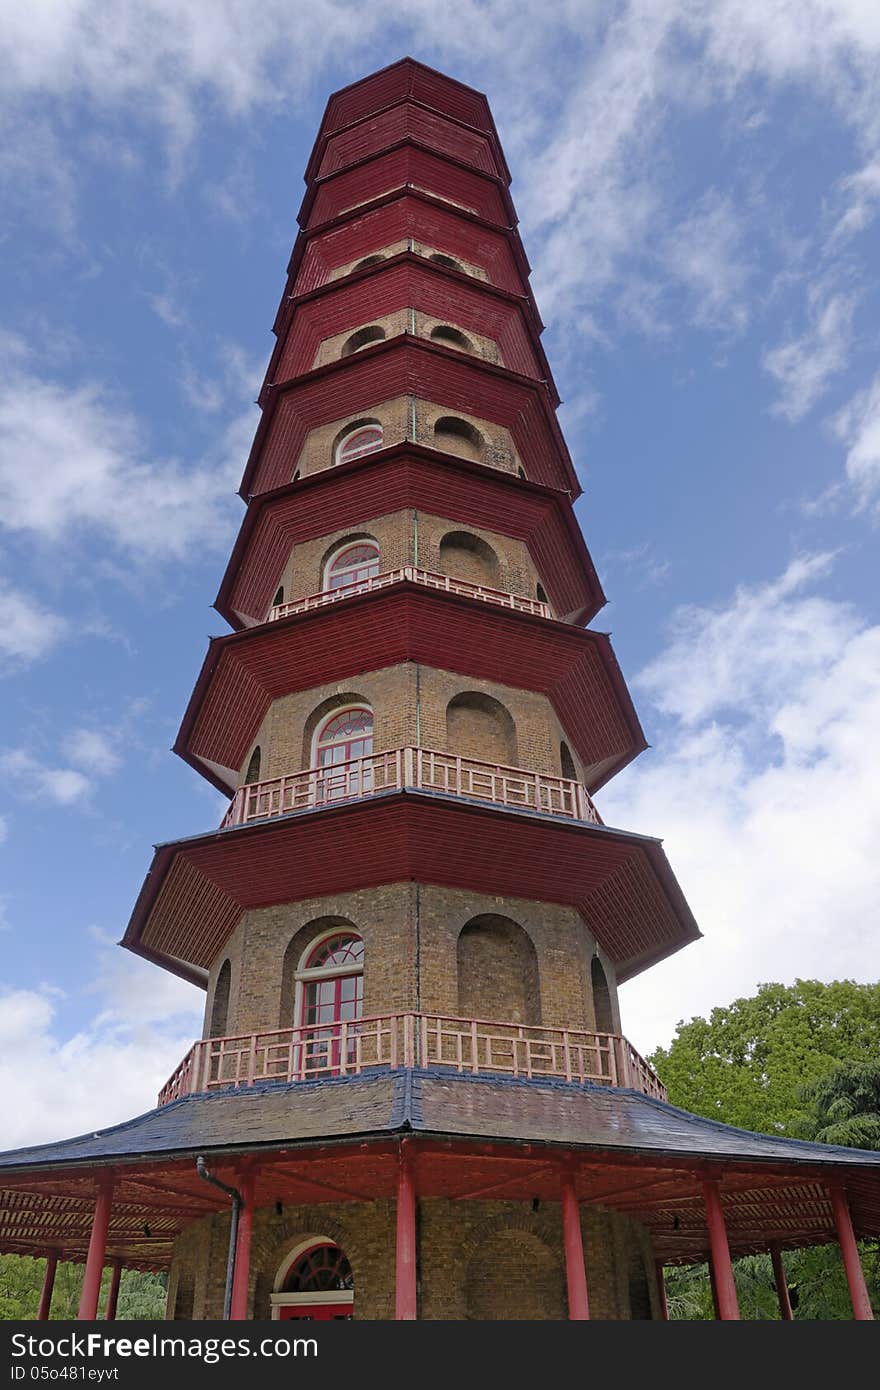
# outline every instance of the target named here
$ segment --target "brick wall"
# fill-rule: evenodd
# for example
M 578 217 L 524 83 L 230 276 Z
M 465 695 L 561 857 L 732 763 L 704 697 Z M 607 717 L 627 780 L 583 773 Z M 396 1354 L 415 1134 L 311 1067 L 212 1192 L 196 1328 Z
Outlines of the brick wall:
M 560 1204 L 544 1202 L 536 1213 L 523 1203 L 422 1198 L 418 1205 L 419 1318 L 429 1320 L 568 1319 Z M 251 1255 L 249 1317 L 268 1320 L 274 1283 L 292 1253 L 306 1241 L 326 1238 L 343 1248 L 354 1274 L 355 1318 L 387 1321 L 394 1317 L 395 1203 L 389 1199 L 298 1207 L 264 1208 L 255 1213 Z M 596 1207 L 584 1206 L 580 1212 L 592 1318 L 628 1320 L 631 1316 L 658 1315 L 648 1234 L 636 1223 Z M 169 1283 L 168 1316 L 173 1316 L 178 1287 L 196 1286 L 192 1316 L 197 1320 L 222 1317 L 229 1216 L 224 1213 L 197 1221 L 178 1237 Z

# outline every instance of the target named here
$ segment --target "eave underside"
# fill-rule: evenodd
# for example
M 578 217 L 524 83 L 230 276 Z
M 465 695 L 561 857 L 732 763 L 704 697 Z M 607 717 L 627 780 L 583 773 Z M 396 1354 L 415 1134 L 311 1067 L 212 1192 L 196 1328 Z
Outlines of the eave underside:
M 112 1169 L 115 1189 L 107 1255 L 133 1268 L 167 1268 L 176 1234 L 195 1219 L 229 1209 L 223 1197 L 197 1177 L 195 1157 L 209 1153 L 213 1173 L 233 1183 L 247 1167 L 254 1174 L 256 1206 L 389 1199 L 396 1193 L 400 1141 L 409 1144 L 420 1198 L 558 1202 L 562 1168 L 573 1170 L 579 1202 L 616 1211 L 643 1223 L 651 1233 L 656 1257 L 669 1264 L 705 1260 L 708 1248 L 702 1185 L 709 1175 L 719 1180 L 732 1255 L 765 1252 L 771 1242 L 790 1249 L 836 1239 L 828 1183 L 844 1182 L 857 1236 L 880 1235 L 880 1155 L 753 1135 L 694 1117 L 632 1092 L 409 1072 L 390 1077 L 257 1088 L 250 1091 L 189 1097 L 96 1137 L 0 1156 L 0 1251 L 38 1255 L 54 1249 L 71 1261 L 85 1258 L 99 1172 Z

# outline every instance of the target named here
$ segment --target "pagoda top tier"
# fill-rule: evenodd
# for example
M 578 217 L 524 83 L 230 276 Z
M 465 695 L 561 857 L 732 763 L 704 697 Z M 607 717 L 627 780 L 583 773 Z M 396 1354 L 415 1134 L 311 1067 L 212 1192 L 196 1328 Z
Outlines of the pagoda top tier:
M 420 109 L 425 118 L 423 135 L 430 144 L 432 133 L 431 115 L 461 127 L 464 136 L 466 131 L 479 133 L 486 148 L 485 170 L 509 184 L 510 177 L 486 95 L 409 57 L 404 58 L 333 93 L 328 100 L 313 150 L 305 172 L 306 183 L 333 169 L 345 145 L 356 139 L 355 129 L 365 123 L 391 122 L 393 109 L 403 104 Z M 417 136 L 416 129 L 405 132 Z M 348 133 L 348 142 L 343 139 L 343 133 Z

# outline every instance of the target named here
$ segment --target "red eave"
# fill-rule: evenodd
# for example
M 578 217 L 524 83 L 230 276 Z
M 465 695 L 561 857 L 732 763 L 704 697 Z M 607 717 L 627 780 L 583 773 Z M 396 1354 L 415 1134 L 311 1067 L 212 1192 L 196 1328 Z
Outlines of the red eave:
M 334 530 L 358 524 L 407 506 L 487 530 L 498 530 L 526 543 L 557 612 L 573 623 L 588 623 L 607 601 L 567 493 L 452 455 L 410 443 L 400 443 L 336 468 L 323 470 L 254 497 L 249 503 L 215 602 L 216 610 L 237 630 L 246 625 L 238 615 L 236 600 L 242 593 L 241 610 L 261 621 L 276 589 L 293 544 L 327 534 L 329 517 Z M 252 549 L 259 536 L 260 555 Z
M 417 275 L 433 276 L 448 288 L 458 286 L 475 307 L 485 295 L 519 314 L 536 360 L 536 379 L 546 386 L 554 408 L 560 404 L 560 398 L 526 297 L 453 269 L 432 262 L 414 252 L 402 251 L 378 264 L 325 283 L 300 295 L 291 296 L 288 301 L 288 311 L 276 325 L 278 340 L 273 349 L 258 399 L 260 406 L 265 408 L 270 388 L 276 385 L 279 363 L 284 354 L 289 333 L 299 331 L 293 320 L 299 310 L 315 302 L 331 306 L 334 299 L 350 299 L 359 286 L 375 277 L 380 289 L 382 279 L 396 279 L 397 267 L 410 266 Z M 342 330 L 322 323 L 320 333 L 316 333 L 313 352 L 322 339 Z M 348 316 L 351 327 L 355 328 L 371 315 L 367 308 Z M 462 321 L 458 326 L 492 337 L 490 329 Z M 382 312 L 389 312 L 404 306 L 394 300 Z M 442 292 L 438 305 L 443 305 Z
M 523 291 L 537 333 L 542 332 L 544 326 L 529 283 L 531 267 L 516 228 L 502 227 L 465 208 L 457 207 L 425 190 L 406 185 L 401 185 L 309 228 L 301 228 L 297 235 L 287 267 L 287 281 L 273 326 L 273 332 L 278 333 L 306 247 L 310 240 L 319 237 L 382 207 L 403 199 L 420 201 L 506 240 L 520 272 Z M 367 275 L 371 267 L 360 273 Z
M 275 446 L 275 455 L 268 451 L 263 491 L 278 485 L 271 476 L 283 467 L 289 476 L 310 429 L 394 396 L 413 394 L 488 420 L 508 430 L 524 462 L 534 470 L 541 463 L 543 449 L 551 452 L 557 471 L 565 480 L 573 502 L 582 491 L 547 391 L 542 383 L 462 353 L 406 334 L 383 341 L 357 355 L 325 364 L 290 381 L 278 384 L 270 393 L 247 460 L 239 492 L 246 502 L 252 494 L 251 486 L 264 455 L 276 415 L 285 403 L 284 442 Z M 336 390 L 340 380 L 346 383 L 341 393 Z M 340 409 L 341 400 L 349 406 L 347 412 Z
M 648 746 L 607 635 L 516 612 L 405 581 L 381 590 L 357 595 L 329 607 L 297 614 L 268 624 L 212 639 L 173 749 L 220 790 L 232 791 L 219 770 L 239 768 L 272 701 L 295 691 L 311 689 L 408 662 L 546 695 L 584 765 L 587 790 L 596 791 Z
M 410 881 L 468 889 L 486 894 L 565 904 L 577 909 L 616 967 L 621 982 L 701 936 L 659 842 L 625 832 L 499 809 L 469 802 L 406 791 L 275 819 L 159 846 L 121 944 L 140 954 L 146 946 L 154 960 L 166 956 L 168 969 L 179 974 L 181 962 L 210 968 L 244 911 L 390 883 Z M 333 851 L 342 839 L 347 847 L 343 857 Z

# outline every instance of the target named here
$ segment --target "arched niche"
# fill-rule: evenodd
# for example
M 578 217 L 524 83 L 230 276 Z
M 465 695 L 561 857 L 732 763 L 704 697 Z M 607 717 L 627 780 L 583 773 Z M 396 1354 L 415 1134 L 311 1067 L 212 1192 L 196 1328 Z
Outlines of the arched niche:
M 209 1029 L 209 1036 L 214 1038 L 228 1036 L 231 980 L 231 967 L 230 962 L 227 958 L 223 963 L 217 977 L 211 1007 Z
M 611 993 L 604 968 L 598 956 L 594 955 L 591 962 L 591 983 L 596 1031 L 602 1033 L 613 1033 L 615 1029 Z
M 480 431 L 468 422 L 456 416 L 442 416 L 436 420 L 433 431 L 434 439 L 434 447 L 448 453 L 475 461 L 482 460 L 485 441 Z
M 430 339 L 446 347 L 468 353 L 474 353 L 474 344 L 462 331 L 450 325 L 440 324 L 432 328 L 429 335 Z
M 347 357 L 375 343 L 385 340 L 387 334 L 383 326 L 376 324 L 372 324 L 360 328 L 345 341 L 341 351 L 341 357 Z
M 561 775 L 565 778 L 573 780 L 578 780 L 578 772 L 572 754 L 566 742 L 562 741 L 560 745 L 560 759 Z
M 447 752 L 479 761 L 506 766 L 517 766 L 517 740 L 514 720 L 504 705 L 493 697 L 480 692 L 466 691 L 455 696 L 448 703 L 446 713 Z
M 502 915 L 485 914 L 473 918 L 461 929 L 457 945 L 458 1015 L 463 1018 L 480 1018 L 539 1026 L 541 1020 L 540 991 L 537 955 L 531 939 L 519 924 Z
M 249 785 L 259 782 L 261 777 L 261 770 L 262 758 L 260 744 L 253 749 L 249 760 L 244 779 L 245 785 Z
M 496 589 L 499 584 L 499 567 L 497 554 L 490 545 L 474 534 L 464 531 L 450 531 L 441 539 L 439 549 L 439 565 L 441 573 L 450 577 Z

